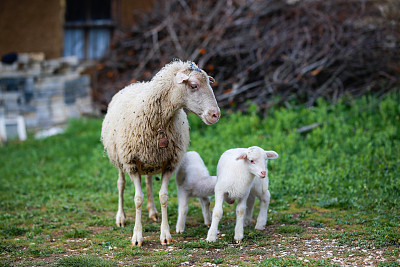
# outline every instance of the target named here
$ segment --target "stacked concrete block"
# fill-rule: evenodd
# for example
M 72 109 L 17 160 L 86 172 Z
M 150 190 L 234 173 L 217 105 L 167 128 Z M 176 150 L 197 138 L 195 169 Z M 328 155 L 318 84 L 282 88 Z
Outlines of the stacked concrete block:
M 78 60 L 72 57 L 46 61 L 39 55 L 32 55 L 32 58 L 26 54 L 19 57 L 21 62 L 15 64 L 20 67 L 15 68 L 0 66 L 0 117 L 8 119 L 20 115 L 24 119 L 27 128 L 42 129 L 64 124 L 71 118 L 94 113 L 94 109 L 92 103 L 90 85 L 90 77 L 87 75 L 81 75 Z

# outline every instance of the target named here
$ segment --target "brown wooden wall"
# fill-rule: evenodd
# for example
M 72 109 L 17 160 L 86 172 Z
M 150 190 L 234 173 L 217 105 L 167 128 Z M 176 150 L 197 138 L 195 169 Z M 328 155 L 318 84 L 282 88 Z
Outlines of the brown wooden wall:
M 63 42 L 64 22 L 65 4 L 66 0 L 0 0 L 0 56 L 10 52 L 44 52 L 47 59 L 61 57 L 63 53 Z M 130 29 L 135 21 L 134 10 L 149 10 L 152 6 L 152 0 L 143 1 L 141 0 L 113 0 L 112 6 L 117 7 L 114 13 L 116 18 L 117 26 L 124 30 Z
M 64 12 L 64 0 L 0 0 L 0 55 L 10 52 L 45 52 L 46 58 L 60 57 L 62 55 Z

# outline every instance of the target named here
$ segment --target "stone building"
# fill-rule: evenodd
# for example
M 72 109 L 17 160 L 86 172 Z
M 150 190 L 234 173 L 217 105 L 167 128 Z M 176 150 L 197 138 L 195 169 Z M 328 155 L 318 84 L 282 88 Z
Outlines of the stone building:
M 92 62 L 106 55 L 115 34 L 121 34 L 135 23 L 135 12 L 142 10 L 149 10 L 152 6 L 152 1 L 126 0 L 0 0 L 0 55 L 2 59 L 0 66 L 0 139 L 6 139 L 6 135 L 16 135 L 21 127 L 21 119 L 27 128 L 46 128 L 65 123 L 72 117 L 77 117 L 83 114 L 94 112 L 91 100 L 90 76 L 81 74 L 88 62 Z
M 66 55 L 69 56 L 74 55 L 80 58 L 91 58 L 98 56 L 99 52 L 93 48 L 101 49 L 106 43 L 95 44 L 95 41 L 110 42 L 114 34 L 119 30 L 129 29 L 135 23 L 135 12 L 142 10 L 149 10 L 152 6 L 152 1 L 132 0 L 17 0 L 0 0 L 0 55 L 12 52 L 22 53 L 41 52 L 45 54 L 46 59 L 58 58 Z M 75 47 L 71 44 L 75 42 Z

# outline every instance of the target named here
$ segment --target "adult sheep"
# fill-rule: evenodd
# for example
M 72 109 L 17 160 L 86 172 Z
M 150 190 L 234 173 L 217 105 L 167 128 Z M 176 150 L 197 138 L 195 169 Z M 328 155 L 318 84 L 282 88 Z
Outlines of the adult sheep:
M 210 84 L 211 77 L 193 63 L 175 60 L 163 67 L 150 81 L 131 84 L 120 91 L 112 98 L 102 125 L 101 139 L 111 162 L 119 171 L 118 183 L 119 197 L 118 211 L 116 217 L 116 224 L 121 226 L 125 225 L 125 213 L 123 207 L 123 194 L 125 186 L 125 173 L 128 173 L 135 186 L 135 195 L 134 199 L 136 208 L 135 224 L 132 239 L 132 245 L 142 246 L 143 238 L 142 234 L 141 211 L 144 196 L 141 186 L 141 175 L 147 175 L 146 180 L 151 188 L 147 191 L 152 194 L 151 181 L 154 174 L 162 173 L 159 195 L 162 216 L 160 240 L 162 245 L 170 244 L 172 240 L 170 233 L 167 215 L 168 189 L 169 180 L 187 149 L 189 144 L 189 127 L 186 114 L 182 108 L 188 109 L 200 117 L 205 124 L 209 125 L 217 122 L 221 114 Z M 148 194 L 148 202 L 151 203 L 153 196 Z M 150 209 L 155 214 L 154 204 Z

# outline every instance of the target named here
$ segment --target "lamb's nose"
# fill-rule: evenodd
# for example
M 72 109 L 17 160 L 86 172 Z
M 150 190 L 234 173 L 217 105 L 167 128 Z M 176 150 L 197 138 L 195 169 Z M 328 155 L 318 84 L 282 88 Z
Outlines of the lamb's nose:
M 260 177 L 263 178 L 266 176 L 266 171 L 261 171 L 260 175 L 261 173 Z

